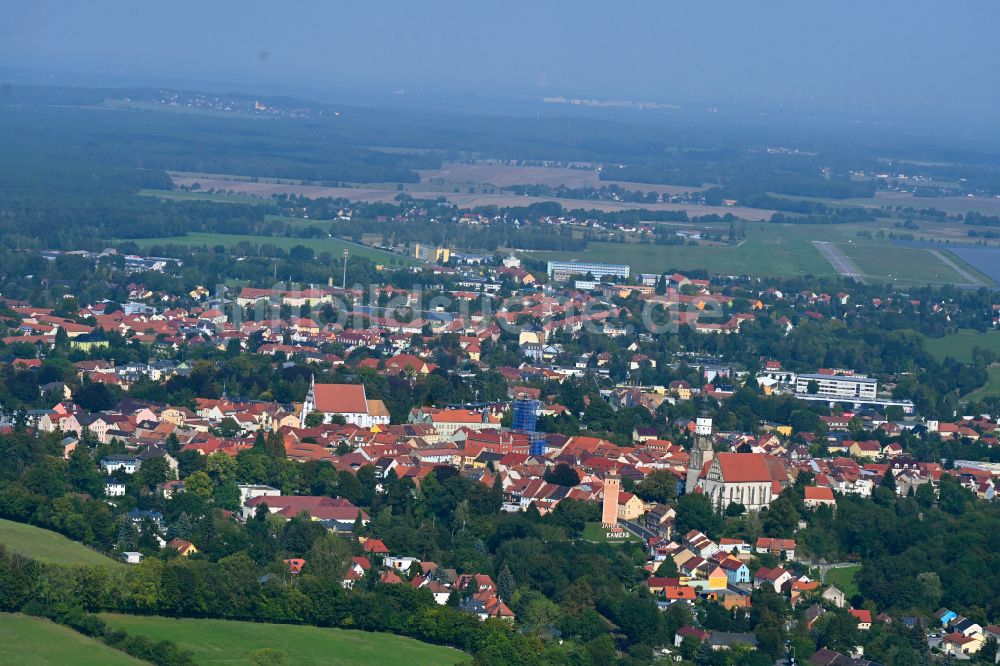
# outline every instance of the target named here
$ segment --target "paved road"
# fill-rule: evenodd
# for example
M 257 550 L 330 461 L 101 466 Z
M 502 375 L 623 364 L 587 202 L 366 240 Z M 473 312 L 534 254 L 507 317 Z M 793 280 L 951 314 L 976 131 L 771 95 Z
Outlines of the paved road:
M 649 539 L 656 536 L 654 533 L 634 522 L 621 519 L 617 521 L 631 532 L 640 538 L 645 542 Z
M 940 251 L 931 249 L 930 252 L 943 263 L 947 265 L 963 276 L 964 278 L 970 286 L 978 287 L 985 286 L 981 280 L 958 265 Z
M 842 276 L 853 278 L 859 281 L 863 281 L 863 275 L 858 267 L 839 249 L 834 244 L 823 241 L 812 241 L 817 248 L 831 264 Z

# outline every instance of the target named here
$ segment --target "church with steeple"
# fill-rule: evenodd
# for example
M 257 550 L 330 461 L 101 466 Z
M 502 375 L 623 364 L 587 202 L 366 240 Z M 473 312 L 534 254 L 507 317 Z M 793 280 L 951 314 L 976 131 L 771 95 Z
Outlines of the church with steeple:
M 304 428 L 306 417 L 313 412 L 318 412 L 323 418 L 323 423 L 330 423 L 335 416 L 343 417 L 345 422 L 363 428 L 371 428 L 378 425 L 389 425 L 390 416 L 382 400 L 367 400 L 364 384 L 316 384 L 314 376 L 301 409 L 300 420 Z
M 714 452 L 712 439 L 713 423 L 711 418 L 707 416 L 699 416 L 696 421 L 696 427 L 693 444 L 689 453 L 690 458 L 687 470 L 685 489 L 685 493 L 689 494 L 695 491 L 704 466 L 714 458 Z
M 713 427 L 711 418 L 704 416 L 697 418 L 694 442 L 689 453 L 690 461 L 687 470 L 685 493 L 699 492 L 707 496 L 714 510 L 721 513 L 732 503 L 741 506 L 747 511 L 757 511 L 769 505 L 789 482 L 788 470 L 780 459 L 758 453 L 714 452 L 712 438 Z

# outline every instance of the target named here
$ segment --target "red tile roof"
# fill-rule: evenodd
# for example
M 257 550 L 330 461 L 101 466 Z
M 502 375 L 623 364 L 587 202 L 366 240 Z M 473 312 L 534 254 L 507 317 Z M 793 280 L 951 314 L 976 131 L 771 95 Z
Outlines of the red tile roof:
M 364 544 L 363 548 L 366 553 L 388 554 L 389 550 L 381 539 L 368 539 Z
M 770 481 L 775 480 L 772 468 L 765 455 L 751 453 L 747 454 L 723 452 L 716 455 L 725 482 L 733 483 Z
M 852 609 L 848 612 L 857 619 L 859 623 L 871 624 L 872 622 L 871 612 L 868 610 L 862 610 Z
M 832 489 L 828 487 L 808 486 L 804 488 L 804 500 L 827 501 L 834 501 L 834 497 Z
M 364 414 L 368 413 L 368 408 L 364 386 L 359 384 L 316 384 L 314 392 L 316 406 L 316 410 L 325 413 L 359 413 Z

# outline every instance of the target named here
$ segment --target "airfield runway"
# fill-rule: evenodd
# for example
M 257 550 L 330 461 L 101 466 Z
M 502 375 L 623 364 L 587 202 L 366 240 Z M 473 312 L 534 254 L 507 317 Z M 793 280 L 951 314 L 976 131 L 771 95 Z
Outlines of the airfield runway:
M 833 243 L 822 241 L 813 241 L 814 244 L 835 269 L 843 276 L 853 278 L 859 281 L 863 281 L 863 275 L 858 267 L 839 249 Z

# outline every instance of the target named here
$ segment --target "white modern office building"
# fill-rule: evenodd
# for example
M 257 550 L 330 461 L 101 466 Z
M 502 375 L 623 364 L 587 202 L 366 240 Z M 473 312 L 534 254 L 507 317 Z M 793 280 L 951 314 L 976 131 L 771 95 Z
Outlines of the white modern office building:
M 861 376 L 849 376 L 818 374 L 801 374 L 796 377 L 795 390 L 797 394 L 809 394 L 809 384 L 815 381 L 819 388 L 815 395 L 822 398 L 853 400 L 862 399 L 875 399 L 877 394 L 877 379 Z
M 571 276 L 591 274 L 598 280 L 608 276 L 612 276 L 620 278 L 628 278 L 630 274 L 630 266 L 626 265 L 575 261 L 550 261 L 547 265 L 547 272 L 549 277 L 555 280 L 564 280 Z

